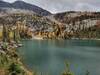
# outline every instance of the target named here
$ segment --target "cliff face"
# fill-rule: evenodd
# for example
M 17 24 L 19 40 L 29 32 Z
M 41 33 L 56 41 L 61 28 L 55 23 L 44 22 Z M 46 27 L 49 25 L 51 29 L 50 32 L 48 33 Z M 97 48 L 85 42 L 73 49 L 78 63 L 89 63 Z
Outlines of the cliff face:
M 54 14 L 54 18 L 58 21 L 61 21 L 59 22 L 66 24 L 64 25 L 69 26 L 69 28 L 73 28 L 74 30 L 81 29 L 82 31 L 82 29 L 91 27 L 96 25 L 98 20 L 100 20 L 100 12 L 67 12 L 63 13 L 59 13 L 55 15 Z M 70 27 L 71 25 L 73 27 Z
M 11 14 L 7 14 L 5 15 L 0 17 L 0 23 L 1 29 L 0 27 L 1 31 L 2 29 L 3 24 L 6 28 L 8 32 L 10 26 L 10 29 L 11 27 L 10 31 L 13 32 L 13 28 L 16 28 L 18 33 L 19 33 L 20 37 L 25 38 L 31 38 L 33 34 L 38 33 L 37 35 L 41 32 L 43 32 L 52 31 L 53 27 L 53 25 L 54 23 L 50 20 L 45 17 L 37 15 L 38 14 L 30 13 L 31 14 L 25 13 L 9 13 Z
M 22 29 L 20 32 L 21 36 L 21 37 L 26 36 L 27 36 L 26 33 L 30 35 L 28 36 L 29 38 L 31 34 L 31 37 L 37 36 L 48 39 L 61 39 L 78 38 L 100 38 L 100 13 L 98 12 L 71 12 L 59 13 L 54 15 L 46 16 L 47 17 L 43 16 L 40 16 L 36 14 L 32 13 L 28 14 L 30 13 L 25 13 L 21 12 L 22 10 L 21 11 L 20 9 L 20 13 L 15 12 L 15 13 L 6 14 L 5 16 L 1 16 L 0 21 L 0 25 L 3 25 L 3 23 L 6 25 L 14 26 L 18 24 L 19 22 L 19 29 Z M 24 31 L 22 28 L 25 28 Z M 2 19 L 3 19 L 5 20 L 2 21 Z
M 52 15 L 53 16 L 48 16 L 48 18 L 55 22 L 57 25 L 58 23 L 58 30 L 60 28 L 61 29 L 62 26 L 64 26 L 64 30 L 62 31 L 60 29 L 60 33 L 61 34 L 58 34 L 62 36 L 63 32 L 64 34 L 65 39 L 66 37 L 70 38 L 68 37 L 73 38 L 94 38 L 99 37 L 100 33 L 99 34 L 100 30 L 99 32 L 100 26 L 100 12 L 80 12 L 70 11 L 68 12 L 60 13 Z

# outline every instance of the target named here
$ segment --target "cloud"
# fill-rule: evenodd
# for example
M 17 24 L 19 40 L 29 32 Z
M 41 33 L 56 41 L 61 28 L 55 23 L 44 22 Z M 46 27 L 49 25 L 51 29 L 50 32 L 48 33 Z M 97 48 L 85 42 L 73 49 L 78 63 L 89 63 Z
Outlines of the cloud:
M 74 10 L 83 11 L 100 11 L 99 7 L 96 6 L 91 4 L 85 3 L 78 3 L 74 8 Z
M 15 0 L 2 0 L 8 2 L 13 2 L 17 0 Z
M 83 11 L 87 10 L 85 11 L 100 11 L 99 6 L 100 8 L 100 0 L 23 0 L 23 1 L 36 5 L 41 7 L 53 13 L 61 12 L 66 11 L 75 10 L 75 11 L 79 10 Z M 12 2 L 15 0 L 10 0 L 8 1 Z

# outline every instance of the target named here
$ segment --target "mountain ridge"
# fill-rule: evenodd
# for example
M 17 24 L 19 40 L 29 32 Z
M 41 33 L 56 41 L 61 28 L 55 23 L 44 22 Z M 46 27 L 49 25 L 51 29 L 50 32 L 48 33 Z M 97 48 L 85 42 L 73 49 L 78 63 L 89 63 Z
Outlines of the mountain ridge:
M 20 1 L 18 0 L 12 3 L 10 3 L 0 0 L 0 8 L 10 8 L 21 9 L 33 11 L 39 15 L 44 16 L 50 15 L 52 14 L 48 11 L 38 6 L 27 3 L 23 1 Z

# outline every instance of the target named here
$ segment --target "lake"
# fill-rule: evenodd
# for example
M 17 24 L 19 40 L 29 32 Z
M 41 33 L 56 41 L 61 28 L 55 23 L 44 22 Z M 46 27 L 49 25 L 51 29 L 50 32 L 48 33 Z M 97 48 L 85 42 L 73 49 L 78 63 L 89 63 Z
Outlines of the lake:
M 22 58 L 23 63 L 28 67 L 26 68 L 28 68 L 35 71 L 42 72 L 43 74 L 44 75 L 46 74 L 51 75 L 61 75 L 62 71 L 63 73 L 66 67 L 65 66 L 65 61 L 68 61 L 70 64 L 70 68 L 72 72 L 76 75 L 85 75 L 87 70 L 90 72 L 90 75 L 100 75 L 100 41 L 98 40 L 23 40 L 22 43 L 23 43 L 23 47 L 19 48 L 19 52 Z

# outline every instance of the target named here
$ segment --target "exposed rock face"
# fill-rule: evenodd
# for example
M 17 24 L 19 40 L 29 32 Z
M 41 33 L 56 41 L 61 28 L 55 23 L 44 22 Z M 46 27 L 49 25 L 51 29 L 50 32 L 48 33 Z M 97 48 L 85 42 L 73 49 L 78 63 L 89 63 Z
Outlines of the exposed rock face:
M 26 36 L 26 33 L 29 34 L 28 37 L 35 37 L 33 36 L 41 37 L 47 39 L 61 39 L 78 38 L 100 38 L 100 13 L 98 12 L 67 12 L 62 14 L 62 13 L 49 16 L 43 17 L 45 16 L 40 16 L 36 14 L 32 13 L 28 14 L 29 13 L 15 13 L 7 14 L 6 16 L 0 17 L 7 21 L 4 22 L 4 24 L 12 26 L 17 25 L 15 24 L 19 21 L 20 22 L 19 27 L 19 28 L 23 30 L 19 31 L 22 36 Z M 3 21 L 1 20 L 0 24 L 3 25 L 2 23 Z M 21 28 L 25 28 L 24 30 Z
M 30 37 L 28 38 L 32 37 L 32 33 L 34 33 L 39 32 L 37 33 L 42 32 L 46 32 L 54 30 L 53 29 L 53 25 L 54 23 L 45 17 L 37 15 L 38 14 L 34 14 L 20 13 L 12 13 L 14 14 L 10 14 L 3 16 L 0 17 L 0 24 L 1 26 L 5 25 L 7 27 L 11 26 L 10 27 L 12 26 L 13 29 L 15 25 L 18 29 L 18 31 L 22 38 L 24 37 L 25 38 L 26 37 Z
M 88 37 L 93 38 L 94 38 L 95 35 L 95 39 L 97 35 L 97 38 L 100 34 L 99 31 L 100 33 L 99 28 L 100 30 L 100 12 L 80 12 L 70 11 L 68 12 L 60 13 L 52 15 L 53 16 L 48 16 L 47 18 L 51 19 L 53 21 L 57 24 L 58 24 L 58 29 L 62 27 L 60 26 L 64 26 L 65 27 L 63 31 L 61 29 L 59 35 L 60 36 L 62 36 L 62 33 L 66 39 L 68 37 L 75 38 L 90 38 Z
M 59 13 L 54 15 L 53 17 L 54 17 L 56 21 L 60 22 L 64 25 L 66 26 L 66 31 L 69 32 L 73 30 L 73 31 L 80 30 L 84 30 L 84 29 L 92 27 L 97 25 L 97 23 L 100 19 L 100 12 L 78 12 L 70 11 L 72 12 Z

